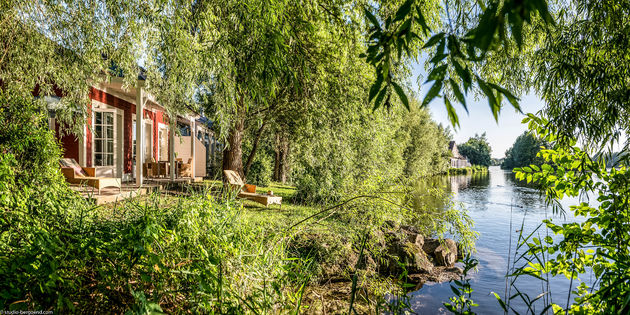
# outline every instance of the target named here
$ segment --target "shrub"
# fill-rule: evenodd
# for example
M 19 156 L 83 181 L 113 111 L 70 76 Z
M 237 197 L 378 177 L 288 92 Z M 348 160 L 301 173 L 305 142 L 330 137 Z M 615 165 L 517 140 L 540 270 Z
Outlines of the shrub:
M 260 186 L 267 186 L 271 183 L 271 179 L 273 171 L 273 162 L 271 156 L 267 154 L 257 154 L 251 166 L 247 175 L 247 181 L 252 184 Z

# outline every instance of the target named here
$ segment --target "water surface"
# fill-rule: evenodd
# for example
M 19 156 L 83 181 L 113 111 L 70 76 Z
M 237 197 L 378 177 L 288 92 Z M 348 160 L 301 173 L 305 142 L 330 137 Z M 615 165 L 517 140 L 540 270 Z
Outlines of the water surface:
M 519 228 L 524 224 L 524 234 L 533 231 L 546 217 L 557 223 L 582 221 L 585 219 L 573 217 L 568 209 L 570 205 L 578 204 L 578 199 L 565 199 L 560 202 L 567 211 L 566 217 L 553 214 L 551 208 L 546 207 L 544 200 L 537 190 L 523 185 L 517 182 L 510 171 L 504 171 L 497 167 L 490 167 L 488 174 L 479 174 L 445 177 L 443 181 L 447 190 L 453 192 L 455 200 L 462 203 L 468 210 L 475 223 L 474 230 L 480 233 L 476 246 L 478 252 L 473 256 L 479 260 L 478 271 L 471 276 L 471 283 L 474 290 L 472 298 L 479 306 L 473 309 L 479 314 L 503 314 L 502 310 L 492 292 L 496 292 L 503 297 L 505 293 L 505 278 L 511 239 L 512 251 L 516 246 Z M 435 314 L 448 313 L 441 303 L 448 301 L 453 294 L 448 283 L 427 284 L 417 291 L 410 294 L 412 309 L 420 314 Z M 553 302 L 565 306 L 570 282 L 565 276 L 559 276 L 552 279 L 549 287 Z M 543 292 L 547 291 L 547 287 L 539 280 L 529 277 L 523 277 L 518 280 L 517 285 L 518 289 L 529 294 L 533 298 Z M 521 313 L 525 313 L 526 307 L 522 301 L 516 301 L 511 305 Z M 537 314 L 543 309 L 542 304 L 537 304 Z M 540 229 L 538 233 L 545 237 L 546 229 Z M 591 282 L 583 278 L 591 275 L 582 275 L 582 279 Z M 573 289 L 577 285 L 574 280 Z

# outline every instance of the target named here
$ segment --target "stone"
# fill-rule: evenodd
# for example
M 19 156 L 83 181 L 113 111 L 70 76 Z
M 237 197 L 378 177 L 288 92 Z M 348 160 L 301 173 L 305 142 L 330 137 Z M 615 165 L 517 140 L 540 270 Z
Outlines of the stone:
M 418 233 L 412 233 L 414 232 L 407 234 L 407 241 L 417 246 L 421 249 L 423 248 L 424 244 L 424 236 Z
M 441 266 L 445 266 L 450 267 L 454 265 L 457 260 L 458 253 L 457 250 L 457 246 L 454 240 L 450 239 L 445 239 L 443 243 L 438 246 L 435 250 L 433 254 L 435 259 L 436 265 Z
M 407 243 L 407 251 L 411 259 L 408 261 L 407 266 L 408 272 L 413 273 L 423 273 L 428 274 L 433 271 L 433 264 L 422 249 L 422 248 L 416 245 L 411 243 Z
M 390 274 L 396 274 L 402 272 L 403 269 L 401 265 L 402 263 L 408 272 L 419 273 L 429 273 L 433 270 L 433 265 L 430 259 L 418 244 L 422 244 L 423 240 L 422 236 L 416 236 L 413 243 L 407 239 L 401 240 L 393 233 L 385 233 L 386 245 L 386 260 L 385 258 L 386 268 L 382 268 L 382 271 L 385 271 Z
M 433 256 L 435 251 L 441 244 L 439 240 L 435 239 L 427 238 L 428 239 L 424 239 L 423 247 L 422 248 L 425 253 L 430 256 Z

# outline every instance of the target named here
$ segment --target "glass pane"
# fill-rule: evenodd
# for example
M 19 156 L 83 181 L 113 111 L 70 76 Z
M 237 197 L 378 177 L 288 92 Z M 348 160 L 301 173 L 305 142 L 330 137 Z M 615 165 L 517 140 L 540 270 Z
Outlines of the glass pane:
M 103 140 L 95 140 L 95 152 L 103 152 Z
M 113 165 L 113 154 L 107 154 L 106 156 L 107 160 L 106 161 L 106 165 L 111 166 Z
M 107 130 L 106 137 L 109 139 L 113 139 L 114 135 L 113 137 L 113 126 L 107 126 L 106 129 Z
M 114 151 L 114 147 L 113 140 L 108 140 L 107 143 L 107 148 L 106 152 L 109 153 L 113 153 Z
M 103 136 L 102 130 L 102 126 L 101 125 L 97 125 L 96 124 L 95 129 L 96 138 L 102 138 Z
M 95 124 L 102 124 L 102 113 L 100 112 L 95 112 Z
M 97 166 L 101 166 L 103 165 L 102 154 L 98 153 L 96 153 L 95 156 L 95 160 L 94 164 Z
M 104 113 L 106 118 L 106 124 L 109 125 L 113 125 L 113 113 Z

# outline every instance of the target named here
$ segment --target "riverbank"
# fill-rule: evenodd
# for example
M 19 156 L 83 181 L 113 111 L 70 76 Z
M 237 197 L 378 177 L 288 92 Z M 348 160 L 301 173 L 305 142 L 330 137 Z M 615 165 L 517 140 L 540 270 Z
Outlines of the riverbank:
M 101 206 L 92 205 L 57 177 L 55 190 L 48 191 L 50 198 L 29 213 L 18 211 L 7 212 L 3 222 L 12 228 L 0 244 L 3 254 L 0 282 L 6 289 L 0 300 L 10 310 L 54 309 L 62 313 L 99 313 L 104 309 L 114 313 L 149 313 L 159 311 L 175 314 L 183 310 L 201 313 L 234 313 L 347 312 L 351 304 L 358 313 L 379 312 L 398 307 L 404 308 L 408 291 L 427 281 L 445 281 L 458 277 L 459 269 L 451 267 L 457 252 L 452 242 L 441 243 L 426 236 L 467 229 L 466 215 L 453 207 L 449 196 L 431 188 L 415 194 L 411 185 L 406 184 L 384 191 L 381 185 L 367 186 L 338 204 L 325 206 L 301 205 L 294 202 L 295 188 L 279 185 L 260 187 L 260 191 L 273 190 L 275 194 L 283 197 L 283 206 L 262 207 L 258 204 L 222 196 L 219 182 L 207 182 L 175 187 Z
M 298 259 L 310 259 L 313 267 L 307 271 L 309 282 L 304 289 L 302 306 L 311 313 L 347 313 L 352 296 L 352 278 L 357 275 L 357 294 L 355 305 L 360 313 L 368 313 L 372 310 L 391 308 L 384 296 L 396 296 L 403 301 L 409 291 L 420 289 L 425 282 L 447 282 L 460 277 L 461 268 L 453 266 L 459 255 L 456 243 L 449 239 L 444 243 L 424 235 L 415 227 L 408 224 L 413 220 L 398 211 L 379 211 L 373 203 L 372 212 L 367 220 L 357 219 L 357 215 L 366 214 L 368 204 L 361 200 L 356 207 L 351 204 L 344 208 L 319 215 L 325 207 L 294 204 L 293 199 L 297 190 L 292 186 L 273 184 L 267 187 L 258 187 L 259 191 L 272 191 L 283 198 L 283 207 L 274 206 L 267 208 L 248 200 L 243 201 L 243 217 L 245 221 L 257 223 L 275 233 L 286 231 L 290 234 L 289 255 Z
M 446 173 L 446 175 L 465 175 L 477 173 L 487 173 L 488 171 L 488 167 L 476 165 L 472 165 L 474 166 L 459 168 L 450 168 Z

